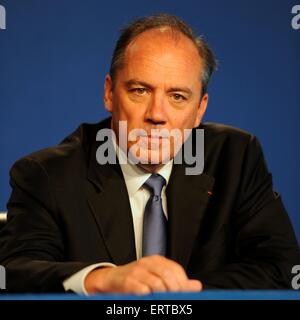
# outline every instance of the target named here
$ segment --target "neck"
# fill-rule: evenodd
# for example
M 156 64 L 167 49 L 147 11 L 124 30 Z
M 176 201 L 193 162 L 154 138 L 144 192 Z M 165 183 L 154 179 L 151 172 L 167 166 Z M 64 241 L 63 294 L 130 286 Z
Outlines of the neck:
M 136 165 L 141 168 L 143 170 L 150 173 L 156 173 L 159 169 L 163 167 L 164 164 L 143 164 L 140 163 Z

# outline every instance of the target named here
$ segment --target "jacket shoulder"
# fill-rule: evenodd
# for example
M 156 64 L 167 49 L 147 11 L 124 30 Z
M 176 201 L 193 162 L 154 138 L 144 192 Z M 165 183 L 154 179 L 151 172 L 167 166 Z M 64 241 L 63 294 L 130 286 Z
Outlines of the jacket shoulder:
M 242 142 L 250 142 L 248 141 L 254 138 L 255 138 L 253 134 L 242 129 L 238 128 L 232 126 L 219 123 L 210 122 L 206 122 L 200 125 L 200 129 L 204 129 L 206 137 L 210 139 L 216 138 L 214 139 L 231 139 Z
M 60 174 L 64 175 L 68 172 L 73 172 L 73 174 L 85 168 L 90 156 L 90 151 L 96 139 L 97 130 L 107 126 L 108 119 L 99 123 L 94 124 L 84 123 L 79 126 L 75 131 L 63 139 L 58 145 L 42 149 L 32 153 L 22 158 L 15 162 L 11 170 L 11 172 L 15 169 L 19 168 L 24 170 L 24 165 L 26 168 L 28 163 L 33 162 L 45 170 L 50 176 L 53 172 L 56 176 Z
M 261 144 L 260 143 L 256 136 L 244 130 L 227 125 L 216 123 L 208 122 L 203 124 L 199 127 L 204 130 L 204 149 L 206 169 L 213 168 L 214 171 L 217 168 L 222 171 L 226 170 L 229 166 L 236 168 L 255 166 L 256 163 L 260 162 L 264 162 L 264 156 Z

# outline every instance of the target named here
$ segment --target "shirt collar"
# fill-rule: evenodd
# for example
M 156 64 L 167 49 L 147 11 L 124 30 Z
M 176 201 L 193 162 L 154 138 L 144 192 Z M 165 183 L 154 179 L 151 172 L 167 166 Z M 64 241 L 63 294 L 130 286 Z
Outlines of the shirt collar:
M 128 160 L 125 164 L 126 156 L 124 152 L 118 145 L 114 143 L 114 146 L 116 150 L 116 153 L 119 159 L 120 160 L 122 159 L 123 161 L 119 161 L 126 185 L 128 191 L 129 197 L 132 197 L 143 185 L 146 181 L 151 175 L 151 173 L 146 172 L 136 165 L 129 162 Z M 173 165 L 173 159 L 172 159 L 160 168 L 157 172 L 159 174 L 166 180 L 166 185 L 168 184 L 170 177 Z

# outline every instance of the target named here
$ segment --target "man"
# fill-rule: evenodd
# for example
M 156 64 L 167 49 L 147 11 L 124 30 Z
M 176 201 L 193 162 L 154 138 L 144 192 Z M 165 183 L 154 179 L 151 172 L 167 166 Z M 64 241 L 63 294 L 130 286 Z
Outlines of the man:
M 95 125 L 83 124 L 57 147 L 39 151 L 16 162 L 11 171 L 12 193 L 8 203 L 8 221 L 0 236 L 0 262 L 7 269 L 7 289 L 11 291 L 42 292 L 70 291 L 87 293 L 106 292 L 123 292 L 141 294 L 157 291 L 198 291 L 208 288 L 244 288 L 253 289 L 290 288 L 292 266 L 300 263 L 299 247 L 279 194 L 272 191 L 272 178 L 266 167 L 259 143 L 254 136 L 240 130 L 217 124 L 200 124 L 208 103 L 207 85 L 215 66 L 214 56 L 203 39 L 197 39 L 186 24 L 174 16 L 158 15 L 137 20 L 123 30 L 115 48 L 110 71 L 105 80 L 104 104 L 113 117 Z M 182 133 L 193 129 L 192 135 L 186 138 L 183 133 L 177 141 L 183 150 L 198 128 L 204 129 L 204 164 L 203 173 L 187 175 L 187 163 L 178 164 L 173 160 L 180 150 L 172 142 L 167 157 L 163 156 L 164 140 L 174 142 L 169 135 L 163 138 L 154 135 L 152 129 L 178 130 Z M 118 156 L 118 163 L 99 164 L 96 155 L 104 141 L 96 141 L 97 132 L 110 128 L 114 129 L 114 150 Z M 136 164 L 122 164 L 120 160 L 127 157 L 139 143 L 139 152 L 132 156 L 139 159 Z M 126 147 L 120 143 L 125 133 L 118 128 L 121 121 L 126 122 Z M 133 140 L 128 136 L 140 129 Z

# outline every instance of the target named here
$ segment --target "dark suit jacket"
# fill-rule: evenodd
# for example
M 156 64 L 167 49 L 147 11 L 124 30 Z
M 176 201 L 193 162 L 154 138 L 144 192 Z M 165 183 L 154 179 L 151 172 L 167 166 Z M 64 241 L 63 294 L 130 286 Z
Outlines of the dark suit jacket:
M 119 165 L 99 165 L 96 160 L 96 151 L 99 145 L 95 138 L 98 130 L 111 125 L 109 119 L 97 124 L 83 124 L 59 145 L 32 154 L 16 162 L 10 171 L 12 191 L 8 204 L 8 222 L 0 234 L 0 263 L 7 269 L 7 290 L 12 291 L 40 292 L 63 291 L 63 280 L 87 265 L 99 262 L 112 262 L 120 266 L 136 259 L 132 216 L 126 186 Z M 272 190 L 272 178 L 266 167 L 260 145 L 255 137 L 244 132 L 227 126 L 207 123 L 201 126 L 205 131 L 205 166 L 203 174 L 194 176 L 184 174 L 186 165 L 174 165 L 167 189 L 168 221 L 168 243 L 167 256 L 181 264 L 185 269 L 189 277 L 201 280 L 206 288 L 290 288 L 292 266 L 300 263 L 299 250 L 295 236 L 279 195 Z

